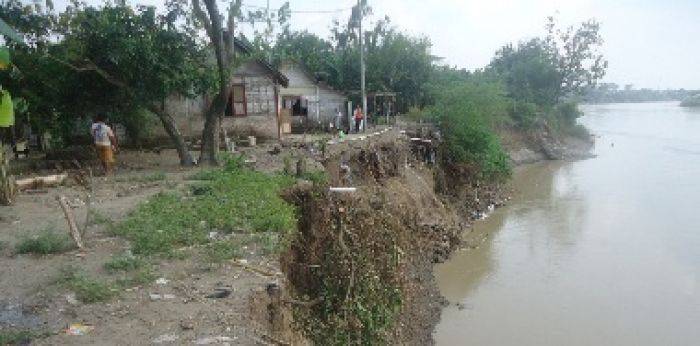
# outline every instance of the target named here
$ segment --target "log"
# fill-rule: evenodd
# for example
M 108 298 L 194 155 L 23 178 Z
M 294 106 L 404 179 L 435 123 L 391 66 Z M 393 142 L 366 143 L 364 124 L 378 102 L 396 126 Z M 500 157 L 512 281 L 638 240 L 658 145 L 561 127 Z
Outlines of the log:
M 45 187 L 52 187 L 57 186 L 63 183 L 68 176 L 68 174 L 59 174 L 55 175 L 52 175 L 21 179 L 16 180 L 15 184 L 18 190 L 30 189 L 37 189 Z
M 64 196 L 58 196 L 57 199 L 63 211 L 69 226 L 70 234 L 79 249 L 82 250 L 85 248 L 82 242 L 81 233 L 77 226 L 74 216 L 70 207 L 67 202 L 67 198 Z

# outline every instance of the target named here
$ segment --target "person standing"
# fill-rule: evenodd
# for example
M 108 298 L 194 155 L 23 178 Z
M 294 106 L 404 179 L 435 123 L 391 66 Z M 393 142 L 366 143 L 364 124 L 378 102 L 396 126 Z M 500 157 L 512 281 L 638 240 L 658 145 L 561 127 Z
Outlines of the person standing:
M 360 128 L 364 117 L 362 110 L 358 104 L 354 112 L 355 130 L 355 132 L 358 133 L 360 132 Z
M 117 149 L 117 139 L 112 130 L 109 126 L 105 124 L 103 115 L 97 115 L 91 127 L 91 132 L 97 152 L 105 173 L 105 175 L 111 175 L 113 172 L 113 167 L 115 162 L 114 153 Z

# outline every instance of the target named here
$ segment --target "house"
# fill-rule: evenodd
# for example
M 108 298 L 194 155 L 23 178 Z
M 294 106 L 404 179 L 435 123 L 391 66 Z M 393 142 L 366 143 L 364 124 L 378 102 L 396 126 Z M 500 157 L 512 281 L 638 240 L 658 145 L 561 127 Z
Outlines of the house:
M 231 83 L 231 92 L 228 98 L 227 106 L 222 123 L 222 127 L 226 132 L 241 135 L 253 135 L 260 138 L 267 138 L 276 139 L 280 137 L 279 109 L 280 89 L 288 86 L 288 80 L 286 76 L 262 59 L 248 58 L 253 54 L 252 47 L 243 39 L 236 38 L 234 41 L 236 56 L 244 60 L 242 64 L 234 69 L 230 79 Z M 175 120 L 182 134 L 186 137 L 196 137 L 200 135 L 204 125 L 204 114 L 211 104 L 213 96 L 207 95 L 190 98 L 179 95 L 172 95 L 165 101 L 165 109 Z
M 285 61 L 279 65 L 279 71 L 288 78 L 288 86 L 281 88 L 279 94 L 279 98 L 282 127 L 283 133 L 296 132 L 304 132 L 310 130 L 328 130 L 335 121 L 336 113 L 341 112 L 341 126 L 344 128 L 348 126 L 347 96 L 317 79 L 303 64 L 292 61 Z

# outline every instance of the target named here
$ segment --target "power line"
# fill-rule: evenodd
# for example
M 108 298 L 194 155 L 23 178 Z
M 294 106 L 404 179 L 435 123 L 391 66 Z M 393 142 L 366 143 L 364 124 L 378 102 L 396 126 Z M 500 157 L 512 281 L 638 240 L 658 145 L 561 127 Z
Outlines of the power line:
M 324 14 L 337 13 L 350 10 L 353 8 L 351 7 L 347 8 L 342 8 L 326 10 L 290 10 L 290 13 L 307 14 Z M 243 7 L 262 10 L 267 10 L 267 6 L 251 5 L 247 5 L 243 4 L 245 5 L 240 5 Z M 280 9 L 275 9 L 275 11 L 276 11 Z

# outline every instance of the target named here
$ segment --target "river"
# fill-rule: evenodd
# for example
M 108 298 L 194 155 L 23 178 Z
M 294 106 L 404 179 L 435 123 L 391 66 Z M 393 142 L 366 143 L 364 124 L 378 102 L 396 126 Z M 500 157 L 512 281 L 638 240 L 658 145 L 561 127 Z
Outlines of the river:
M 475 225 L 474 234 L 484 234 L 483 240 L 455 253 L 449 261 L 436 267 L 436 274 L 442 294 L 452 303 L 443 310 L 441 321 L 433 334 L 438 345 L 700 345 L 700 110 L 683 109 L 676 103 L 585 105 L 580 121 L 598 136 L 594 150 L 596 158 L 571 163 L 556 162 L 542 163 L 518 168 L 513 176 L 514 197 L 508 205 L 495 211 L 489 218 Z

